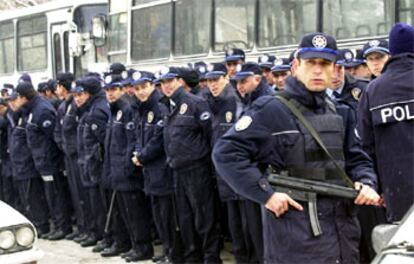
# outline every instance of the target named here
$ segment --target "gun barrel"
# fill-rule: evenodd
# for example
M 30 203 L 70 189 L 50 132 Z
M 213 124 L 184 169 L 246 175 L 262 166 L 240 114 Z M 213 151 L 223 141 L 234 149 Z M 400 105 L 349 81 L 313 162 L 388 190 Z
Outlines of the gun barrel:
M 331 196 L 350 199 L 355 199 L 359 193 L 356 190 L 351 188 L 328 183 L 310 180 L 297 178 L 275 174 L 271 174 L 268 179 L 271 185 L 276 186 L 288 188 L 300 191 L 311 192 L 323 195 Z

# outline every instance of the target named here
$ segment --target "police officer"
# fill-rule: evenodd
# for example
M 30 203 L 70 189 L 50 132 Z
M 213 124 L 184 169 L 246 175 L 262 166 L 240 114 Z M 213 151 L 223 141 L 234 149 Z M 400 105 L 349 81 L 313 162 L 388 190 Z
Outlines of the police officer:
M 353 58 L 353 54 L 348 48 L 343 50 L 338 50 L 338 57 L 336 63 L 336 67 L 334 73 L 332 77 L 332 83 L 326 91 L 328 95 L 334 100 L 342 100 L 347 103 L 351 106 L 353 110 L 357 111 L 357 106 L 360 96 L 367 86 L 367 82 L 360 80 L 356 79 L 350 75 L 345 72 L 345 66 L 352 62 Z
M 325 168 L 336 168 L 331 160 L 315 153 L 322 150 L 307 130 L 283 102 L 291 103 L 302 112 L 329 148 L 342 152 L 342 155 L 336 155 L 336 164 L 343 169 L 346 164 L 348 174 L 356 181 L 355 186 L 360 192 L 354 202 L 358 204 L 377 204 L 380 196 L 375 192 L 376 178 L 370 159 L 360 148 L 354 132 L 354 116 L 347 106 L 335 106 L 325 99 L 325 89 L 330 85 L 331 77 L 335 68 L 336 52 L 336 39 L 322 33 L 312 33 L 303 37 L 300 43 L 296 58 L 293 62 L 295 77 L 289 77 L 284 92 L 279 95 L 282 99 L 271 97 L 260 97 L 228 133 L 219 140 L 213 151 L 213 158 L 217 170 L 236 191 L 245 197 L 261 204 L 271 212 L 263 211 L 263 228 L 265 252 L 265 261 L 269 263 L 305 263 L 311 261 L 317 263 L 358 263 L 358 226 L 351 212 L 352 204 L 342 199 L 330 197 L 318 197 L 317 208 L 322 234 L 313 231 L 309 223 L 308 204 L 293 200 L 288 193 L 274 191 L 262 174 L 269 164 L 277 171 L 284 171 L 292 177 L 311 177 L 317 173 L 328 182 Z
M 163 118 L 168 112 L 165 106 L 159 102 L 162 95 L 155 87 L 153 83 L 154 77 L 152 73 L 140 71 L 137 75 L 134 82 L 135 92 L 136 97 L 139 101 L 138 107 L 135 119 L 136 129 L 136 140 L 135 153 L 133 160 L 135 165 L 143 168 L 144 188 L 145 193 L 150 197 L 151 201 L 152 212 L 155 224 L 163 246 L 163 257 L 158 258 L 158 260 L 165 261 L 178 261 L 173 254 L 174 228 L 173 182 L 171 169 L 166 162 L 166 158 L 163 141 Z
M 391 59 L 385 64 L 382 75 L 370 83 L 366 91 L 362 96 L 359 106 L 358 128 L 361 136 L 364 150 L 375 159 L 380 179 L 380 186 L 384 196 L 388 221 L 400 221 L 414 202 L 414 168 L 413 163 L 414 143 L 413 139 L 414 129 L 414 101 L 412 86 L 414 82 L 413 68 L 414 64 L 414 27 L 403 23 L 397 23 L 391 30 L 389 35 Z
M 245 61 L 245 53 L 242 49 L 234 48 L 230 48 L 225 51 L 225 57 L 224 61 L 226 65 L 229 78 L 230 78 L 230 82 L 235 89 L 237 86 L 236 80 L 232 80 L 237 71 L 237 66 L 243 64 Z
M 277 91 L 277 90 L 281 91 L 284 90 L 285 83 L 287 78 L 291 75 L 291 69 L 290 60 L 286 58 L 278 58 L 276 59 L 275 60 L 274 65 L 271 69 L 272 77 L 273 75 L 274 89 L 272 89 Z
M 205 79 L 205 75 L 207 72 L 207 65 L 205 62 L 201 61 L 194 63 L 194 68 L 198 74 L 199 78 L 199 82 L 200 92 L 201 95 L 204 99 L 205 94 L 208 93 L 207 80 Z
M 15 88 L 18 94 L 17 103 L 27 115 L 26 131 L 27 139 L 27 143 L 34 161 L 36 169 L 41 176 L 45 190 L 46 198 L 53 223 L 55 227 L 55 232 L 49 235 L 47 239 L 54 240 L 58 240 L 63 238 L 71 232 L 70 210 L 70 203 L 68 199 L 68 192 L 66 180 L 61 170 L 60 157 L 59 149 L 53 139 L 53 135 L 56 119 L 56 112 L 52 104 L 37 94 L 31 83 L 26 82 L 22 82 Z
M 59 73 L 56 79 L 56 94 L 62 102 L 58 108 L 57 113 L 57 119 L 54 132 L 54 137 L 55 141 L 64 154 L 64 161 L 65 169 L 64 173 L 67 177 L 73 205 L 76 221 L 77 230 L 65 237 L 70 240 L 81 237 L 81 235 L 87 232 L 87 221 L 86 216 L 90 211 L 87 207 L 87 201 L 85 191 L 81 183 L 79 167 L 77 163 L 78 158 L 76 148 L 76 141 L 78 120 L 76 118 L 76 105 L 70 92 L 74 78 L 73 74 L 69 72 Z
M 13 179 L 17 186 L 19 198 L 22 204 L 23 213 L 32 221 L 36 228 L 38 233 L 38 238 L 50 232 L 49 221 L 49 215 L 42 178 L 36 169 L 34 162 L 27 143 L 26 129 L 27 115 L 23 113 L 22 109 L 18 110 L 17 99 L 18 95 L 15 91 L 10 95 L 9 104 L 11 110 L 7 114 L 7 118 L 9 121 L 9 129 L 8 133 L 10 139 L 8 145 L 10 152 L 10 157 L 13 169 Z
M 213 134 L 212 135 L 212 144 L 214 145 L 220 137 L 226 133 L 238 119 L 242 112 L 244 107 L 239 97 L 236 92 L 230 84 L 227 75 L 227 70 L 225 65 L 221 63 L 216 63 L 209 66 L 209 71 L 205 74 L 210 91 L 209 95 L 207 99 L 213 114 L 212 121 Z M 228 223 L 230 235 L 232 239 L 232 251 L 236 259 L 237 263 L 251 263 L 255 260 L 252 259 L 253 254 L 252 250 L 254 247 L 249 238 L 248 232 L 245 232 L 243 227 L 246 226 L 245 219 L 243 217 L 242 205 L 240 196 L 235 193 L 223 179 L 220 175 L 216 176 L 220 200 L 225 203 L 226 213 L 229 219 Z
M 136 102 L 135 101 L 134 88 L 132 83 L 134 82 L 132 75 L 137 71 L 133 69 L 129 69 L 129 70 L 122 72 L 121 75 L 124 80 L 122 81 L 123 89 L 125 92 L 129 97 L 124 97 L 127 99 L 129 99 L 130 103 Z
M 215 195 L 213 178 L 211 170 L 210 150 L 211 126 L 211 112 L 205 100 L 184 91 L 182 80 L 177 69 L 170 67 L 169 72 L 165 73 L 160 77 L 162 90 L 165 96 L 164 101 L 170 111 L 164 121 L 164 148 L 167 155 L 168 165 L 172 168 L 176 187 L 175 191 L 179 216 L 179 222 L 185 250 L 185 262 L 196 262 L 217 263 L 221 262 L 219 254 L 219 231 L 214 199 Z M 198 235 L 201 239 L 201 246 L 197 239 Z
M 383 68 L 389 57 L 388 41 L 380 39 L 376 39 L 368 42 L 364 45 L 362 50 L 363 56 L 366 61 L 367 66 L 371 73 L 371 79 L 373 79 L 380 76 Z
M 371 77 L 371 73 L 366 63 L 366 61 L 363 57 L 362 49 L 358 49 L 357 48 L 355 57 L 346 69 L 348 73 L 349 73 L 358 79 L 363 80 L 369 81 Z
M 272 75 L 271 69 L 274 65 L 276 58 L 275 56 L 267 54 L 264 54 L 258 58 L 258 63 L 262 70 L 262 74 L 263 76 L 266 80 L 269 86 L 274 90 L 275 88 L 274 83 L 274 79 Z
M 273 93 L 271 89 L 268 85 L 266 79 L 262 75 L 262 71 L 260 67 L 257 63 L 252 62 L 248 62 L 237 67 L 237 71 L 232 80 L 237 81 L 237 90 L 241 97 L 244 104 L 248 106 L 252 104 L 255 100 L 262 96 L 269 95 Z
M 10 96 L 14 90 L 14 86 L 11 84 L 4 83 L 2 88 L 0 92 L 1 96 L 1 97 L 6 98 Z
M 179 68 L 181 79 L 182 77 L 183 83 L 183 87 L 186 92 L 191 93 L 194 95 L 198 95 L 200 94 L 199 83 L 199 77 L 197 71 L 189 68 L 181 67 L 183 68 Z
M 73 89 L 74 97 L 78 110 L 79 122 L 77 132 L 77 139 L 78 162 L 80 167 L 82 184 L 86 189 L 88 193 L 89 207 L 91 211 L 90 224 L 88 237 L 81 242 L 81 247 L 86 247 L 96 245 L 99 239 L 103 239 L 106 215 L 106 211 L 103 203 L 107 201 L 103 199 L 101 187 L 101 181 L 103 168 L 104 146 L 106 127 L 111 114 L 106 98 L 101 86 L 101 80 L 94 76 L 89 76 L 78 81 Z M 107 240 L 100 243 L 101 250 L 111 245 L 111 241 Z
M 46 99 L 51 102 L 51 103 L 55 108 L 57 110 L 61 102 L 61 100 L 59 100 L 55 93 L 56 89 L 56 81 L 52 79 L 47 80 L 49 81 L 39 83 L 38 86 L 38 93 Z

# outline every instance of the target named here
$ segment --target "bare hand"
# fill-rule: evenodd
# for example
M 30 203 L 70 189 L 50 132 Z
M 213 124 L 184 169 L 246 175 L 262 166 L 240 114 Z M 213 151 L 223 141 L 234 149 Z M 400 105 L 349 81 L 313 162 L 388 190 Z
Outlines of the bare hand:
M 380 206 L 380 197 L 377 192 L 367 185 L 365 185 L 359 182 L 355 182 L 354 185 L 355 189 L 360 192 L 354 201 L 355 204 L 360 205 L 373 205 Z
M 266 203 L 265 206 L 268 210 L 272 211 L 278 217 L 279 217 L 285 213 L 289 209 L 289 205 L 302 212 L 303 208 L 303 207 L 289 196 L 288 194 L 275 192 L 269 199 Z
M 142 166 L 142 165 L 137 157 L 137 152 L 133 152 L 133 156 L 132 156 L 131 160 L 135 166 Z

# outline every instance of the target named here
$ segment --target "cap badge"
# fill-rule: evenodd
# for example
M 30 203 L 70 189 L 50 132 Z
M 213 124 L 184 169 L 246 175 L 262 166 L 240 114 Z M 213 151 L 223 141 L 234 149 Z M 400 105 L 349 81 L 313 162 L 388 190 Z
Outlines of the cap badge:
M 380 42 L 379 40 L 373 40 L 369 41 L 369 46 L 371 47 L 375 47 L 379 46 Z
M 283 59 L 281 58 L 277 58 L 274 63 L 277 67 L 278 66 L 283 65 Z
M 313 37 L 312 42 L 313 46 L 316 48 L 325 48 L 327 45 L 327 40 L 325 36 L 321 35 L 317 35 Z
M 112 76 L 109 75 L 105 77 L 105 82 L 106 84 L 110 84 L 112 81 Z
M 127 79 L 128 77 L 128 72 L 127 71 L 123 71 L 121 74 L 122 79 Z
M 142 76 L 142 75 L 138 70 L 136 73 L 135 71 L 132 75 L 132 77 L 135 81 L 139 80 Z

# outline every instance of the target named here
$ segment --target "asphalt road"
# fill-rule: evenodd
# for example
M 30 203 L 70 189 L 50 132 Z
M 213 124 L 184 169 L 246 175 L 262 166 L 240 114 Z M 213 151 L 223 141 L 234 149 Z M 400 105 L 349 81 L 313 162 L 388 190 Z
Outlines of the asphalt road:
M 98 254 L 91 251 L 92 247 L 83 248 L 78 244 L 72 241 L 65 240 L 57 241 L 51 241 L 39 239 L 37 243 L 37 247 L 44 251 L 45 255 L 39 262 L 39 264 L 90 264 L 95 263 L 104 264 L 127 263 L 123 259 L 119 257 L 103 258 Z M 223 263 L 235 263 L 233 256 L 229 252 L 231 245 L 226 243 L 225 248 L 221 253 Z M 161 254 L 161 246 L 155 246 L 155 255 Z M 152 261 L 143 261 L 139 262 L 134 263 L 152 264 Z

